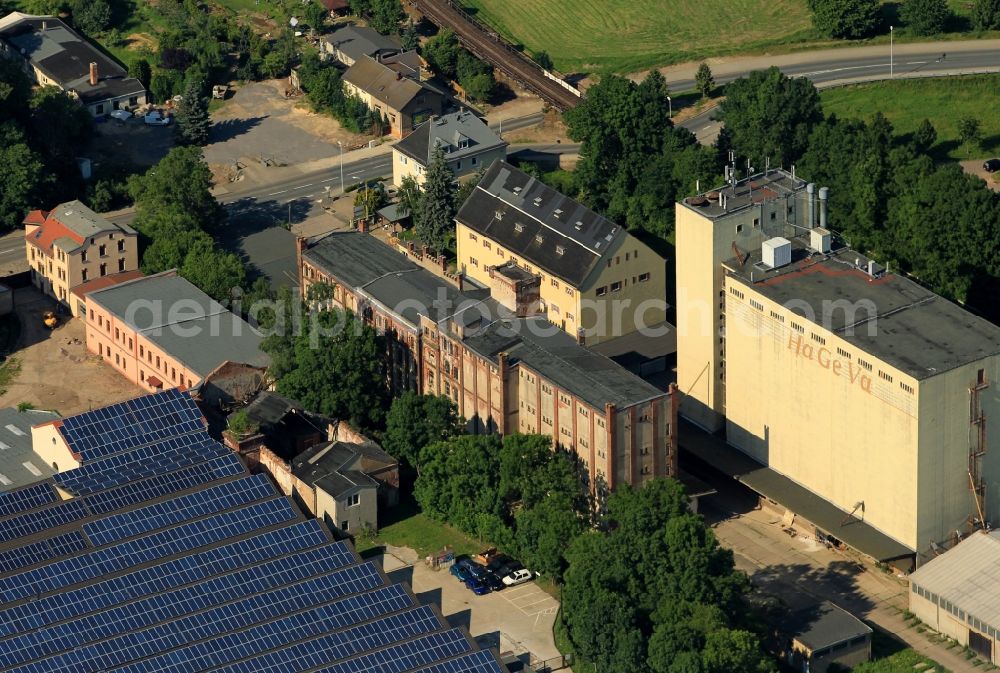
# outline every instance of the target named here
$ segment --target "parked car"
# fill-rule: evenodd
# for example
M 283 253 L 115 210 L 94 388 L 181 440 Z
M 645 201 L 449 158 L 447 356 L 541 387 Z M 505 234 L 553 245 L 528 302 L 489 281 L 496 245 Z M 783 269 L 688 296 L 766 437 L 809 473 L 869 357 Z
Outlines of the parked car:
M 506 563 L 502 564 L 500 567 L 493 571 L 496 576 L 502 579 L 515 572 L 524 569 L 524 565 L 514 559 L 508 559 Z
M 169 116 L 165 116 L 160 110 L 154 110 L 144 115 L 144 122 L 146 125 L 161 126 L 169 125 L 171 119 Z
M 109 114 L 112 118 L 117 119 L 123 121 L 127 121 L 133 117 L 132 113 L 127 110 L 117 109 L 110 112 Z
M 496 574 L 505 566 L 512 563 L 517 563 L 511 558 L 503 554 L 497 554 L 486 564 L 486 569 Z
M 983 166 L 984 170 L 991 173 L 1000 170 L 1000 158 L 993 158 L 984 162 Z
M 476 567 L 477 565 L 473 560 L 467 557 L 463 557 L 456 560 L 454 564 L 466 569 L 470 569 Z
M 472 591 L 476 595 L 483 595 L 490 592 L 490 588 L 484 580 L 472 577 L 465 582 L 466 587 Z
M 503 583 L 508 586 L 515 586 L 530 581 L 533 577 L 533 572 L 522 567 L 521 569 L 515 570 L 501 579 Z
M 459 581 L 464 582 L 471 578 L 469 571 L 464 567 L 456 563 L 455 565 L 451 566 L 450 571 L 452 575 L 456 577 Z
M 485 567 L 477 564 L 472 565 L 467 567 L 469 574 L 476 579 L 485 580 L 488 576 L 492 575 Z
M 483 580 L 485 584 L 489 587 L 492 592 L 501 591 L 505 586 L 501 580 L 494 573 L 487 571 Z

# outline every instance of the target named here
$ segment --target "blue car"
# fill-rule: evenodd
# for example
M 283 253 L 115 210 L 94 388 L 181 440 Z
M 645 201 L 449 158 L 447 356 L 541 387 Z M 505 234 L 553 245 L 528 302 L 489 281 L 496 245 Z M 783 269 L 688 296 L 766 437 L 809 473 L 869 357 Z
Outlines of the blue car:
M 468 570 L 464 567 L 457 563 L 452 565 L 450 569 L 451 574 L 456 577 L 459 581 L 463 582 L 467 582 L 472 577 Z
M 469 558 L 460 558 L 455 561 L 455 565 L 456 565 L 471 571 L 475 568 L 480 567 L 476 563 Z
M 465 581 L 466 587 L 472 591 L 476 595 L 483 595 L 490 592 L 490 587 L 481 579 L 472 577 Z

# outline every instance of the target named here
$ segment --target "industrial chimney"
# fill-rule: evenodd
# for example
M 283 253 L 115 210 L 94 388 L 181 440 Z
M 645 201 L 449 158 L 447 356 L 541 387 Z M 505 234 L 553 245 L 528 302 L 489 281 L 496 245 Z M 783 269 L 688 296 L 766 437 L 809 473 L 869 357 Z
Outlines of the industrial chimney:
M 812 229 L 815 225 L 815 217 L 816 199 L 815 192 L 816 188 L 814 183 L 808 183 L 806 188 L 808 203 L 807 213 L 808 215 L 808 221 L 807 228 Z
M 89 65 L 89 82 L 91 86 L 97 86 L 99 78 L 98 73 L 98 64 L 95 62 L 91 62 Z
M 819 227 L 823 228 L 827 228 L 827 212 L 829 188 L 827 187 L 821 187 L 818 192 L 819 202 Z

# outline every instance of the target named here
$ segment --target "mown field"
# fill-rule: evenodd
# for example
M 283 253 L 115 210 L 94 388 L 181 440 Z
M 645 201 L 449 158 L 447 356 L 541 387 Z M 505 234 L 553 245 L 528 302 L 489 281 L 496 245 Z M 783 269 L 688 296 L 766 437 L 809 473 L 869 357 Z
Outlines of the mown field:
M 523 44 L 529 52 L 546 51 L 552 58 L 557 69 L 566 72 L 605 70 L 617 72 L 631 72 L 654 66 L 721 53 L 807 39 L 812 36 L 811 19 L 805 0 L 606 0 L 462 0 L 465 6 L 473 8 L 478 17 L 496 28 L 514 42 Z
M 826 90 L 820 93 L 825 113 L 834 113 L 838 116 L 868 119 L 877 111 L 882 112 L 892 123 L 897 132 L 906 133 L 914 131 L 925 117 L 935 126 L 938 136 L 938 151 L 954 159 L 964 159 L 981 154 L 995 154 L 1000 152 L 1000 75 L 981 75 L 967 77 L 897 80 Z M 981 151 L 961 146 L 958 139 L 958 121 L 964 117 L 972 117 L 980 121 L 983 139 Z

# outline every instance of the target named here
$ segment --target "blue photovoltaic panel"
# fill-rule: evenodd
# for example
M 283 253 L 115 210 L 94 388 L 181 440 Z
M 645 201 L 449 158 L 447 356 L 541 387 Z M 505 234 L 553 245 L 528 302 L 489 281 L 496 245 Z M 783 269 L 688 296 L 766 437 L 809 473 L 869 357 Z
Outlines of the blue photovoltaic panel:
M 40 629 L 34 629 L 3 641 L 0 647 L 0 671 L 31 660 L 46 657 L 158 623 L 171 621 L 188 614 L 316 576 L 325 574 L 354 563 L 356 558 L 344 542 L 327 544 L 199 582 Z M 304 638 L 305 634 L 291 640 Z
M 262 561 L 323 544 L 328 541 L 318 521 L 310 520 L 156 565 L 55 595 L 41 598 L 0 611 L 0 638 L 6 638 L 18 633 L 29 632 L 57 622 L 68 620 L 129 601 L 156 594 L 190 583 L 196 582 Z M 354 556 L 342 544 L 341 549 Z
M 334 633 L 255 656 L 248 652 L 239 652 L 244 660 L 219 668 L 213 668 L 211 673 L 300 673 L 334 661 L 405 640 L 424 633 L 430 633 L 442 627 L 432 609 L 424 606 L 343 631 Z M 418 653 L 427 648 L 427 639 L 421 639 L 385 650 L 379 656 L 392 659 L 400 649 L 407 648 L 413 656 L 409 668 L 444 658 L 439 656 L 424 662 Z M 138 662 L 125 669 L 120 669 L 111 673 L 151 673 L 167 669 L 138 667 L 145 662 Z M 186 666 L 177 673 L 195 673 L 219 665 L 213 660 L 209 663 L 194 662 L 192 666 Z M 454 642 L 454 633 L 466 646 L 449 657 L 471 649 L 461 632 L 456 629 L 442 634 L 446 642 Z M 364 656 L 350 661 L 363 666 Z M 364 670 L 356 668 L 349 671 Z
M 482 650 L 463 655 L 455 659 L 431 665 L 413 672 L 415 673 L 503 673 L 503 670 L 492 654 L 485 650 Z M 328 673 L 328 669 L 323 669 L 315 673 Z
M 86 548 L 86 542 L 79 532 L 74 531 L 66 534 L 57 536 L 0 553 L 0 573 L 7 573 L 56 558 L 78 552 Z
M 133 482 L 105 491 L 101 491 L 85 497 L 88 509 L 95 515 L 108 513 L 227 477 L 245 473 L 245 469 L 240 461 L 235 455 L 231 453 L 201 464 L 173 472 Z
M 80 500 L 69 500 L 40 509 L 26 512 L 6 519 L 0 526 L 0 543 L 32 535 L 85 518 L 90 514 Z
M 0 493 L 0 518 L 26 511 L 58 500 L 56 493 L 48 483 L 42 483 L 12 491 Z
M 188 394 L 176 389 L 137 398 L 65 419 L 62 424 L 61 431 L 71 449 L 81 457 L 81 462 L 85 463 L 168 438 L 204 429 L 201 412 Z
M 57 590 L 70 585 L 94 579 L 109 573 L 123 571 L 138 565 L 221 541 L 226 538 L 248 533 L 261 528 L 293 520 L 297 516 L 286 499 L 277 498 L 204 519 L 161 531 L 13 575 L 0 577 L 0 598 L 4 603 Z
M 255 475 L 228 482 L 175 498 L 118 514 L 84 524 L 84 531 L 94 546 L 102 546 L 162 528 L 236 507 L 240 505 L 274 496 L 276 492 L 265 475 Z
M 202 431 L 171 438 L 121 454 L 88 463 L 78 468 L 55 474 L 52 478 L 59 486 L 75 496 L 85 495 L 144 478 L 173 471 L 231 453 L 229 449 L 212 439 L 206 432 Z
M 253 656 L 308 638 L 320 636 L 289 648 L 309 652 L 308 659 L 320 659 L 319 663 L 334 661 L 439 629 L 441 625 L 430 608 L 418 608 L 359 626 L 351 626 L 375 616 L 366 610 L 353 609 L 348 600 L 251 627 L 135 662 L 108 673 L 199 673 L 213 667 Z M 409 598 L 401 598 L 399 592 L 395 592 L 395 599 L 378 605 L 385 614 L 404 602 L 410 603 Z M 289 665 L 282 671 L 289 673 L 303 669 Z
M 295 611 L 319 605 L 323 607 L 300 614 L 299 625 L 304 629 L 309 620 L 320 618 L 312 614 L 317 612 L 329 620 L 344 619 L 338 608 L 323 604 L 350 593 L 368 591 L 382 585 L 384 580 L 371 561 L 302 582 L 252 596 L 215 608 L 141 630 L 127 632 L 123 635 L 78 648 L 66 653 L 9 669 L 5 673 L 75 673 L 82 670 L 101 671 L 207 638 L 211 638 L 236 628 L 248 627 L 256 623 L 272 620 Z M 403 598 L 385 605 L 410 604 L 411 600 L 404 592 Z M 377 611 L 380 605 L 373 600 L 365 612 Z M 387 607 L 389 611 L 402 608 Z M 376 591 L 364 595 L 372 596 Z
M 424 636 L 416 640 L 353 658 L 349 660 L 321 668 L 317 673 L 400 673 L 411 670 L 419 666 L 443 661 L 468 652 L 473 648 L 459 629 L 453 629 L 448 631 Z M 253 666 L 254 662 L 248 662 L 247 668 L 241 669 L 239 673 L 284 673 L 284 669 L 263 669 Z M 322 657 L 323 652 L 316 652 L 318 659 Z M 366 649 L 375 649 L 374 640 L 371 646 Z M 316 664 L 322 666 L 325 662 L 321 660 Z M 329 657 L 326 662 L 337 658 Z

